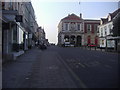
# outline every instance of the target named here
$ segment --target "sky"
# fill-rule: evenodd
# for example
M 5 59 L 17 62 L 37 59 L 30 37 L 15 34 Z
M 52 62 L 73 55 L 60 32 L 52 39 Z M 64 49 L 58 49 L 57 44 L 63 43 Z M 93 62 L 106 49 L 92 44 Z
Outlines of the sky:
M 38 0 L 31 0 L 33 7 L 35 12 L 36 18 L 38 25 L 43 27 L 45 31 L 46 35 L 46 37 L 50 43 L 56 43 L 57 45 L 58 39 L 58 27 L 57 27 L 61 19 L 67 16 L 69 15 L 67 14 L 71 14 L 73 13 L 77 15 L 78 17 L 81 12 L 82 14 L 83 19 L 96 19 L 100 20 L 100 18 L 107 17 L 108 13 L 112 13 L 113 12 L 117 9 L 118 9 L 118 3 L 116 2 L 80 2 L 80 5 L 79 2 L 75 1 L 76 2 L 54 2 L 56 1 L 50 2 L 42 2 Z

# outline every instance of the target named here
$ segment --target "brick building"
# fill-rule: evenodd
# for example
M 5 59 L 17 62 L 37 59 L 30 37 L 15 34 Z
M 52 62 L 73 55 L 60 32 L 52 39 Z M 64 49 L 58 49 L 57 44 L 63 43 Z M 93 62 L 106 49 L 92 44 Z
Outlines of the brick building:
M 74 15 L 76 14 L 72 14 L 70 15 L 69 15 L 66 17 L 62 19 L 61 20 L 58 26 L 58 45 L 62 46 L 63 45 L 67 42 L 68 42 L 73 45 L 76 46 L 82 46 L 90 44 L 94 44 L 99 45 L 98 40 L 99 40 L 97 36 L 97 27 L 100 23 L 100 20 L 92 20 L 84 19 L 82 18 L 82 14 L 79 15 L 81 16 Z

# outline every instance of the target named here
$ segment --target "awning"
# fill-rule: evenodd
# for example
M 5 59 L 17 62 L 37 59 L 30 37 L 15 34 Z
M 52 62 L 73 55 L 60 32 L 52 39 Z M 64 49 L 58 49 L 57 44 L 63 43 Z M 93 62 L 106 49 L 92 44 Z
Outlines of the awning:
M 10 22 L 14 22 L 15 20 L 16 14 L 17 16 L 17 11 L 15 10 L 3 10 L 2 13 L 2 21 L 4 21 L 6 23 Z
M 108 37 L 110 38 L 107 37 L 108 40 L 111 40 L 120 39 L 120 36 L 116 36 L 118 37 Z

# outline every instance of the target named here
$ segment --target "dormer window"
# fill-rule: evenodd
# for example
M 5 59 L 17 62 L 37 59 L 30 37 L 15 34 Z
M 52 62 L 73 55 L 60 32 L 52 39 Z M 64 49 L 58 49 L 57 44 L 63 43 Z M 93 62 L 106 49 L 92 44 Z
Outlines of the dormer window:
M 108 19 L 108 21 L 111 21 L 111 16 L 109 14 Z
M 100 22 L 101 26 L 103 23 L 103 21 L 101 19 Z

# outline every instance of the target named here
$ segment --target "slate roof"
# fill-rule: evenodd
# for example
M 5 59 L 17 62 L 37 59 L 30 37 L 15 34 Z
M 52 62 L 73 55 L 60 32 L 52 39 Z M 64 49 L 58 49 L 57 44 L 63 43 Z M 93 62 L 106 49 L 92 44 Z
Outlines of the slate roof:
M 69 15 L 66 17 L 61 20 L 80 20 L 82 19 L 78 16 L 74 14 L 70 14 L 72 15 Z

